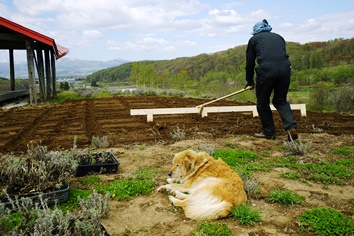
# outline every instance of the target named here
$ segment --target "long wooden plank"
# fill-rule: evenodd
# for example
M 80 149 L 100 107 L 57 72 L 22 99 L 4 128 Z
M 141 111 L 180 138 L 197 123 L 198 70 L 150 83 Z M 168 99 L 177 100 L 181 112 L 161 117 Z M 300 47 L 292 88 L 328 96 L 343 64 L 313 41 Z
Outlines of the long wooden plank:
M 184 108 L 163 108 L 141 109 L 130 109 L 130 115 L 147 115 L 147 122 L 153 122 L 153 115 L 179 114 L 198 113 L 200 112 L 200 108 L 196 107 L 189 107 Z M 208 107 L 204 107 L 201 114 L 202 117 L 206 117 L 210 113 L 233 112 L 252 112 L 253 117 L 259 116 L 255 105 L 250 106 L 230 106 Z M 300 110 L 301 116 L 306 117 L 306 104 L 290 104 L 292 110 Z M 271 110 L 276 110 L 276 108 L 272 105 L 270 105 Z

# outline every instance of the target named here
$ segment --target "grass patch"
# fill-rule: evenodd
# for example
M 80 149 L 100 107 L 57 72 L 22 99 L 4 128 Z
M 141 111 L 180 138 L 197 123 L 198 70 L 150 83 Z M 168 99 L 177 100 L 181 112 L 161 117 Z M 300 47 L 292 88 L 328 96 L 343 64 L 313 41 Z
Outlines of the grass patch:
M 243 150 L 235 149 L 220 149 L 214 151 L 214 158 L 217 159 L 221 158 L 225 162 L 234 170 L 238 173 L 244 178 L 251 178 L 254 171 L 269 171 L 270 169 L 267 164 L 267 163 L 262 161 L 259 154 L 255 152 Z
M 248 205 L 244 204 L 239 206 L 235 205 L 231 211 L 230 216 L 232 219 L 237 220 L 240 224 L 244 224 L 252 226 L 254 225 L 254 222 L 260 222 L 261 220 L 259 211 L 251 209 Z
M 351 179 L 353 177 L 353 173 L 350 169 L 345 166 L 340 165 L 340 166 L 333 164 L 319 164 L 309 163 L 305 165 L 304 166 L 302 170 L 303 170 L 306 175 L 307 173 L 307 179 L 327 184 L 338 184 L 340 185 L 345 184 L 345 180 Z
M 68 211 L 72 211 L 78 207 L 79 206 L 79 202 L 78 197 L 79 197 L 82 199 L 87 199 L 87 198 L 92 192 L 92 190 L 86 190 L 70 188 L 69 191 L 69 197 L 68 201 L 65 202 L 57 205 L 58 209 L 62 210 L 64 213 Z
M 139 167 L 138 171 L 134 174 L 134 179 L 147 180 L 156 178 L 158 176 L 164 172 L 163 170 L 159 170 L 156 165 L 152 165 L 152 166 Z
M 192 235 L 195 236 L 232 236 L 232 234 L 229 228 L 226 223 L 206 222 L 202 222 L 200 223 L 199 223 L 198 227 L 192 231 Z
M 100 184 L 103 181 L 97 176 L 89 176 L 91 177 L 86 177 L 79 180 L 79 183 L 90 186 L 92 186 Z
M 67 100 L 81 100 L 85 98 L 83 97 L 76 92 L 75 91 L 67 90 L 69 91 L 64 91 L 57 93 L 57 97 L 55 99 L 51 99 L 50 102 L 54 104 L 62 103 L 63 102 Z
M 354 235 L 354 225 L 349 217 L 344 215 L 341 213 L 334 210 L 330 208 L 315 208 L 305 212 L 299 217 L 299 221 L 301 224 L 299 229 L 303 232 L 313 232 L 317 235 L 324 235 L 322 236 L 329 235 L 327 236 L 334 235 Z
M 97 192 L 102 193 L 110 192 L 112 198 L 115 198 L 121 201 L 128 200 L 129 200 L 136 196 L 145 195 L 150 195 L 154 190 L 155 185 L 156 187 L 156 183 L 152 181 L 146 180 L 132 180 L 122 179 L 120 180 L 116 180 L 107 184 L 101 185 L 96 187 Z
M 294 180 L 299 179 L 301 176 L 301 174 L 297 172 L 290 172 L 286 173 L 281 173 L 281 177 Z
M 304 203 L 305 197 L 299 195 L 288 190 L 275 190 L 271 192 L 267 198 L 268 201 L 274 203 L 279 203 L 287 205 L 297 205 L 295 204 L 301 205 Z
M 350 146 L 344 146 L 340 148 L 332 148 L 331 151 L 333 154 L 337 154 L 342 155 L 346 157 L 354 157 L 354 147 Z

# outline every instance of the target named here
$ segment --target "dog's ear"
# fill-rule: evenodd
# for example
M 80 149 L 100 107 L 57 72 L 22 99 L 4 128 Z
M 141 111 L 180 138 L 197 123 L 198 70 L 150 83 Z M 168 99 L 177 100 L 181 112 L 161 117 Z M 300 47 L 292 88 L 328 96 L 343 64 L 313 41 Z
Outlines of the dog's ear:
M 187 154 L 184 159 L 183 161 L 183 165 L 185 168 L 186 172 L 189 172 L 194 169 L 195 161 L 195 159 L 189 154 Z

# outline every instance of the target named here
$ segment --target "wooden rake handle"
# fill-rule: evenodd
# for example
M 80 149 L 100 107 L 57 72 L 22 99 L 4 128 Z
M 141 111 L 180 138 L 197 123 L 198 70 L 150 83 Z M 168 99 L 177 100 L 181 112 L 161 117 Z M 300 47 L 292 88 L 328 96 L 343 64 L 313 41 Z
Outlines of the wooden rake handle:
M 203 108 L 205 106 L 220 100 L 224 99 L 228 97 L 230 97 L 243 92 L 249 90 L 250 90 L 251 87 L 247 87 L 245 88 L 240 90 L 224 96 L 208 102 L 204 103 L 195 107 L 199 108 Z

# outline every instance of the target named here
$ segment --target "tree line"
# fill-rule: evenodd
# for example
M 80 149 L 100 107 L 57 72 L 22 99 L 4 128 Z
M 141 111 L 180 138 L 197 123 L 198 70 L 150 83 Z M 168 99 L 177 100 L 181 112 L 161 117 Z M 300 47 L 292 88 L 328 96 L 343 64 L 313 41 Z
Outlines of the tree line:
M 207 94 L 212 94 L 220 96 L 232 92 L 245 85 L 245 54 L 247 45 L 241 45 L 227 50 L 211 54 L 202 54 L 192 57 L 177 58 L 172 60 L 145 61 L 131 62 L 95 72 L 87 77 L 88 82 L 99 81 L 110 82 L 114 81 L 127 82 L 133 84 L 138 88 L 161 89 L 193 90 L 196 95 Z M 292 78 L 291 89 L 296 91 L 304 87 L 308 87 L 321 90 L 326 88 L 327 90 L 352 87 L 354 79 L 354 38 L 349 39 L 336 39 L 325 42 L 313 42 L 302 44 L 291 42 L 287 42 L 287 50 L 292 66 Z

